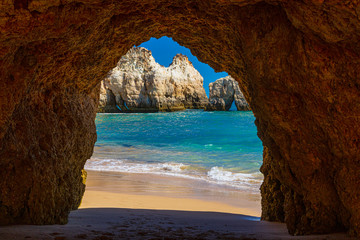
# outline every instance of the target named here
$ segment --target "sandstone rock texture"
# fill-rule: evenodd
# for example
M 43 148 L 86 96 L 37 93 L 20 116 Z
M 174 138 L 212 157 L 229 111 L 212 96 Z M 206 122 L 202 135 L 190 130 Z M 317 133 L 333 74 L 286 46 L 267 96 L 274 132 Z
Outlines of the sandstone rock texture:
M 176 55 L 169 67 L 165 67 L 157 63 L 149 50 L 141 47 L 134 47 L 129 50 L 120 60 L 115 68 L 111 70 L 106 78 L 102 81 L 100 93 L 99 112 L 145 112 L 172 111 L 188 109 L 204 109 L 208 104 L 208 99 L 203 86 L 203 79 L 199 72 L 195 69 L 187 57 L 181 54 Z
M 360 229 L 360 15 L 360 1 L 320 0 L 200 0 L 165 1 L 135 0 L 124 1 L 116 0 L 35 0 L 29 1 L 12 0 L 0 2 L 0 224 L 31 223 L 42 224 L 66 222 L 67 213 L 77 206 L 83 192 L 81 170 L 87 158 L 91 156 L 96 136 L 94 120 L 100 81 L 106 74 L 130 48 L 154 37 L 168 36 L 190 49 L 198 58 L 218 71 L 225 71 L 238 81 L 245 97 L 254 112 L 258 133 L 264 145 L 264 164 L 262 169 L 265 179 L 262 188 L 263 219 L 285 221 L 291 234 L 322 233 L 343 230 L 359 237 Z
M 245 99 L 243 94 L 240 89 L 237 81 L 230 76 L 226 76 L 228 77 L 221 78 L 212 83 L 209 84 L 209 103 L 205 110 L 212 111 L 228 111 L 231 107 L 232 104 L 235 100 L 235 104 L 238 111 L 249 111 L 251 110 L 248 104 Z

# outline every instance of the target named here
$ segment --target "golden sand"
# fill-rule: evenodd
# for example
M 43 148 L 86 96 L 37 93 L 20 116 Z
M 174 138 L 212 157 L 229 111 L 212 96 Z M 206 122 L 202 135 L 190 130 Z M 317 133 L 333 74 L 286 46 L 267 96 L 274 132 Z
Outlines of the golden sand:
M 259 216 L 258 212 L 248 208 L 240 208 L 225 204 L 195 199 L 165 197 L 161 196 L 141 195 L 137 195 L 96 191 L 88 190 L 90 191 L 86 191 L 80 208 L 119 208 L 142 209 L 165 210 L 199 211 L 208 212 L 217 212 L 241 214 L 253 216 Z
M 217 188 L 213 185 L 205 183 L 196 183 L 196 180 L 182 179 L 175 177 L 171 177 L 147 174 L 120 174 L 101 172 L 88 171 L 87 182 L 87 187 L 80 208 L 119 208 L 142 209 L 168 210 L 198 211 L 232 213 L 242 214 L 259 217 L 261 213 L 259 197 L 255 198 L 247 193 L 243 193 L 239 190 L 233 190 L 212 189 L 213 192 L 195 189 L 191 186 L 198 184 L 202 185 L 197 188 Z

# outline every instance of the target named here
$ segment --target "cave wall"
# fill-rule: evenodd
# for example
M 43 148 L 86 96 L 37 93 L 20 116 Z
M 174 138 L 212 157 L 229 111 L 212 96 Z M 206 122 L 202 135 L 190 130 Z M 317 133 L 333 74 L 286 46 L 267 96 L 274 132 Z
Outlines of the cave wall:
M 237 80 L 255 115 L 258 134 L 264 144 L 264 164 L 262 168 L 265 178 L 262 188 L 262 218 L 266 220 L 285 221 L 291 234 L 321 233 L 345 230 L 356 236 L 360 230 L 360 93 L 360 1 L 318 0 L 289 1 L 281 0 L 150 1 L 90 0 L 35 0 L 29 1 L 11 0 L 0 2 L 0 176 L 5 176 L 0 179 L 0 224 L 25 223 L 45 224 L 66 222 L 69 211 L 77 207 L 83 194 L 82 169 L 85 162 L 91 155 L 96 137 L 94 120 L 98 96 L 98 83 L 129 48 L 153 37 L 169 36 L 181 44 L 191 49 L 192 53 L 218 71 L 226 71 Z

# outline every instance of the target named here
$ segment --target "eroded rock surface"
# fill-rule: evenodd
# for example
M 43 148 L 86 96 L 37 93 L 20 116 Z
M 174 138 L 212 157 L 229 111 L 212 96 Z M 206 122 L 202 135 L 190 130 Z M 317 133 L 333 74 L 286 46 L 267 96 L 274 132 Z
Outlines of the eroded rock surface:
M 286 221 L 290 234 L 305 234 L 346 230 L 355 236 L 360 234 L 360 20 L 360 1 L 334 1 L 310 0 L 296 1 L 274 0 L 223 0 L 179 1 L 121 0 L 87 1 L 81 0 L 47 1 L 43 0 L 23 1 L 0 1 L 0 206 L 1 224 L 18 223 L 64 223 L 69 211 L 77 206 L 82 195 L 81 169 L 91 154 L 96 137 L 95 128 L 96 95 L 91 95 L 105 75 L 132 46 L 138 45 L 152 37 L 168 36 L 190 49 L 194 55 L 218 71 L 225 71 L 238 81 L 245 97 L 254 112 L 259 136 L 267 150 L 263 171 L 265 179 L 262 189 L 264 219 Z
M 181 54 L 176 55 L 169 67 L 165 67 L 157 63 L 149 50 L 141 47 L 137 47 L 129 50 L 120 60 L 115 68 L 110 71 L 108 75 L 102 82 L 100 95 L 99 112 L 144 112 L 167 111 L 172 111 L 188 109 L 203 109 L 208 105 L 208 100 L 203 85 L 203 79 L 199 72 L 195 69 L 187 57 Z
M 212 83 L 209 84 L 209 103 L 205 110 L 212 111 L 228 111 L 231 107 L 232 103 L 235 101 L 236 108 L 240 111 L 247 111 L 251 110 L 242 93 L 237 82 L 230 76 L 226 76 L 228 77 L 221 78 Z

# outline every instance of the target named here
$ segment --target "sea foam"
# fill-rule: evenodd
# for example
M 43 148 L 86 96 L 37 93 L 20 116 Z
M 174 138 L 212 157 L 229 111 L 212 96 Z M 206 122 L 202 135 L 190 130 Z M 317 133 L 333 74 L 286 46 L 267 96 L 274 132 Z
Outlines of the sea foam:
M 241 173 L 237 173 L 215 166 L 210 169 L 204 169 L 200 167 L 181 163 L 165 162 L 167 163 L 146 163 L 132 162 L 126 159 L 103 159 L 91 158 L 85 165 L 85 170 L 127 173 L 135 173 L 139 174 L 143 173 L 179 177 L 208 182 L 214 184 L 222 185 L 251 192 L 258 192 L 258 190 L 262 181 L 262 176 L 259 174 Z

